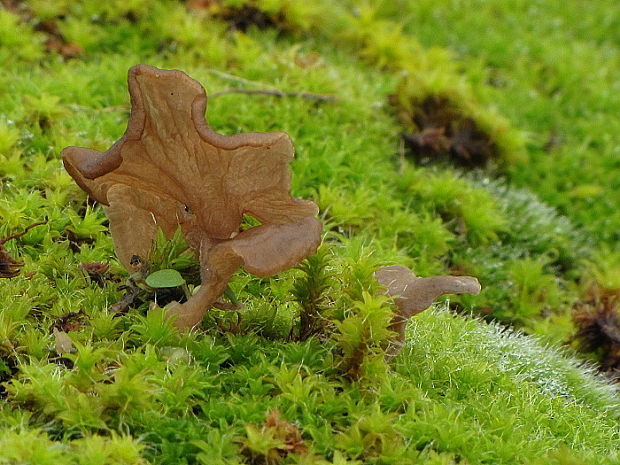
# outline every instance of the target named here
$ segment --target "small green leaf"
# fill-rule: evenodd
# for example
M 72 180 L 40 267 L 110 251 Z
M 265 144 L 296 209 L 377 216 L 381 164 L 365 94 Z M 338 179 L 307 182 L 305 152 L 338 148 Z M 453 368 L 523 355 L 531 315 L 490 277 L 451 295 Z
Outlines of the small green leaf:
M 171 269 L 163 269 L 150 274 L 146 279 L 146 284 L 153 288 L 165 288 L 182 286 L 185 282 L 185 280 L 177 270 Z

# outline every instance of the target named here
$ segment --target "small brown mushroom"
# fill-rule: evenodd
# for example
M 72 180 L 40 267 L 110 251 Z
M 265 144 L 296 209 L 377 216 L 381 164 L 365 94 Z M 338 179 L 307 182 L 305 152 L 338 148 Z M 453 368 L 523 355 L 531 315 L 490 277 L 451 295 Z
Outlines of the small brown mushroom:
M 199 291 L 185 303 L 176 305 L 168 314 L 178 316 L 175 324 L 183 329 L 199 324 L 206 312 L 223 292 L 230 277 L 241 266 L 260 277 L 268 277 L 293 266 L 316 250 L 320 242 L 322 224 L 314 217 L 319 211 L 315 203 L 291 197 L 288 164 L 293 158 L 293 146 L 286 133 L 247 133 L 228 137 L 215 133 L 204 120 L 207 98 L 203 87 L 180 70 L 160 70 L 143 64 L 130 69 L 128 79 L 132 110 L 127 129 L 123 137 L 104 153 L 85 148 L 69 147 L 62 152 L 66 170 L 90 196 L 104 205 L 119 260 L 129 269 L 132 255 L 149 256 L 158 227 L 170 238 L 180 225 L 189 244 L 199 254 L 202 284 Z M 247 214 L 259 219 L 261 225 L 240 233 L 241 218 Z
M 375 272 L 375 277 L 380 284 L 386 287 L 386 294 L 394 297 L 394 301 L 398 308 L 397 312 L 392 321 L 390 329 L 398 334 L 398 338 L 387 351 L 394 355 L 398 352 L 404 342 L 406 323 L 409 318 L 427 309 L 440 296 L 446 294 L 461 294 L 466 293 L 476 295 L 480 294 L 481 286 L 477 279 L 469 276 L 448 276 L 418 277 L 407 267 L 400 265 L 394 265 L 381 268 Z

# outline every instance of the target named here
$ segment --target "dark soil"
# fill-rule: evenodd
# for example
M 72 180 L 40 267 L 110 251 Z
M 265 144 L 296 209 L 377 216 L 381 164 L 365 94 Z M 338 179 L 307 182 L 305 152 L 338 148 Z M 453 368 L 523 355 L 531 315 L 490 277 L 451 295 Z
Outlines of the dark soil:
M 615 378 L 620 377 L 620 300 L 617 295 L 600 295 L 580 303 L 572 316 L 577 326 L 578 330 L 573 338 L 578 344 L 579 349 L 583 352 L 596 354 L 598 356 L 602 371 Z
M 411 154 L 419 163 L 426 164 L 437 161 L 444 161 L 470 168 L 486 167 L 488 161 L 497 157 L 497 148 L 490 136 L 480 129 L 473 119 L 464 115 L 454 104 L 444 97 L 431 96 L 416 105 L 412 115 L 406 115 L 414 129 L 411 133 L 404 133 L 403 137 Z
M 245 32 L 252 26 L 261 30 L 270 29 L 284 29 L 283 24 L 283 18 L 276 18 L 254 6 L 248 5 L 244 5 L 238 8 L 226 7 L 219 11 L 214 16 L 229 23 L 231 29 L 238 30 Z

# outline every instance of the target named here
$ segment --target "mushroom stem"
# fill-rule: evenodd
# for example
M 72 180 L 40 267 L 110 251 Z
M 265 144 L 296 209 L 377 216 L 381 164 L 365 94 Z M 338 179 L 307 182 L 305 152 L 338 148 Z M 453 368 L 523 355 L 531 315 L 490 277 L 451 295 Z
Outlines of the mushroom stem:
M 178 315 L 174 323 L 179 328 L 190 328 L 200 323 L 206 313 L 224 292 L 231 276 L 239 267 L 244 266 L 246 270 L 260 277 L 269 277 L 298 263 L 303 257 L 315 252 L 320 242 L 321 222 L 312 216 L 288 223 L 261 225 L 240 233 L 233 239 L 215 243 L 206 236 L 200 243 L 201 279 L 201 289 L 184 304 L 177 304 L 169 310 L 168 316 Z
M 177 304 L 171 307 L 167 314 L 167 317 L 172 317 L 176 315 L 177 317 L 174 321 L 174 325 L 180 329 L 189 329 L 199 324 L 203 319 L 205 314 L 209 310 L 224 291 L 229 280 L 221 278 L 217 280 L 212 280 L 201 286 L 197 293 L 186 302 L 182 304 Z
M 243 264 L 243 259 L 232 250 L 227 244 L 233 241 L 225 241 L 214 246 L 212 240 L 205 237 L 200 243 L 201 279 L 201 287 L 186 303 L 174 305 L 168 312 L 167 317 L 177 316 L 173 324 L 178 328 L 183 329 L 192 328 L 201 322 L 207 312 L 224 292 L 230 279 L 235 271 Z

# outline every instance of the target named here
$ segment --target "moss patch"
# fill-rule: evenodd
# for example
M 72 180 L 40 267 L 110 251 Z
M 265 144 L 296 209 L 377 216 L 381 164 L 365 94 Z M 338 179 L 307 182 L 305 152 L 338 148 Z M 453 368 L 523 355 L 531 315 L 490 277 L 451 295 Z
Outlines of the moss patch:
M 49 464 L 247 463 L 246 446 L 266 457 L 275 450 L 281 463 L 378 463 L 617 464 L 620 446 L 616 392 L 589 367 L 554 348 L 577 333 L 572 313 L 577 301 L 586 301 L 590 281 L 609 291 L 618 288 L 616 173 L 614 77 L 618 68 L 613 35 L 618 25 L 612 0 L 590 5 L 587 19 L 574 1 L 558 11 L 551 3 L 481 2 L 471 5 L 432 2 L 349 2 L 229 1 L 227 7 L 253 6 L 290 25 L 290 33 L 280 35 L 274 27 L 231 30 L 227 22 L 174 1 L 30 1 L 31 19 L 5 9 L 0 11 L 0 237 L 7 237 L 48 216 L 49 222 L 4 245 L 8 255 L 25 264 L 16 278 L 0 279 L 0 462 Z M 126 69 L 139 62 L 184 70 L 204 84 L 210 93 L 244 88 L 336 95 L 336 100 L 317 102 L 305 98 L 226 93 L 209 102 L 210 125 L 221 133 L 286 130 L 295 143 L 294 194 L 317 201 L 328 232 L 321 253 L 302 267 L 263 281 L 240 271 L 231 282 L 231 290 L 244 307 L 235 311 L 211 310 L 198 331 L 182 336 L 167 323 L 147 292 L 116 316 L 113 304 L 122 301 L 127 275 L 115 258 L 103 210 L 88 200 L 60 167 L 59 150 L 70 144 L 105 149 L 122 135 L 127 119 Z M 388 95 L 400 96 L 397 104 L 414 124 L 415 102 L 443 98 L 462 121 L 470 120 L 492 141 L 498 169 L 462 171 L 446 163 L 423 166 L 403 156 L 398 142 L 404 127 L 388 104 Z M 381 336 L 393 309 L 378 298 L 372 271 L 395 262 L 410 266 L 419 274 L 467 273 L 479 276 L 485 289 L 480 296 L 455 298 L 411 322 L 406 349 L 390 368 L 384 364 Z M 85 52 L 71 61 L 45 48 L 46 36 L 36 25 L 51 19 L 66 42 L 78 44 Z M 278 409 L 283 428 L 296 427 L 307 450 L 282 454 L 288 442 L 265 425 L 265 415 Z M 151 267 L 178 268 L 189 283 L 191 272 L 162 244 Z M 58 355 L 51 326 L 63 327 L 74 350 Z M 82 264 L 96 263 L 110 266 L 101 280 Z M 566 143 L 545 148 L 550 134 L 559 134 Z M 541 335 L 545 343 L 505 326 Z M 66 316 L 85 312 L 84 325 Z M 490 324 L 466 315 L 483 313 Z

